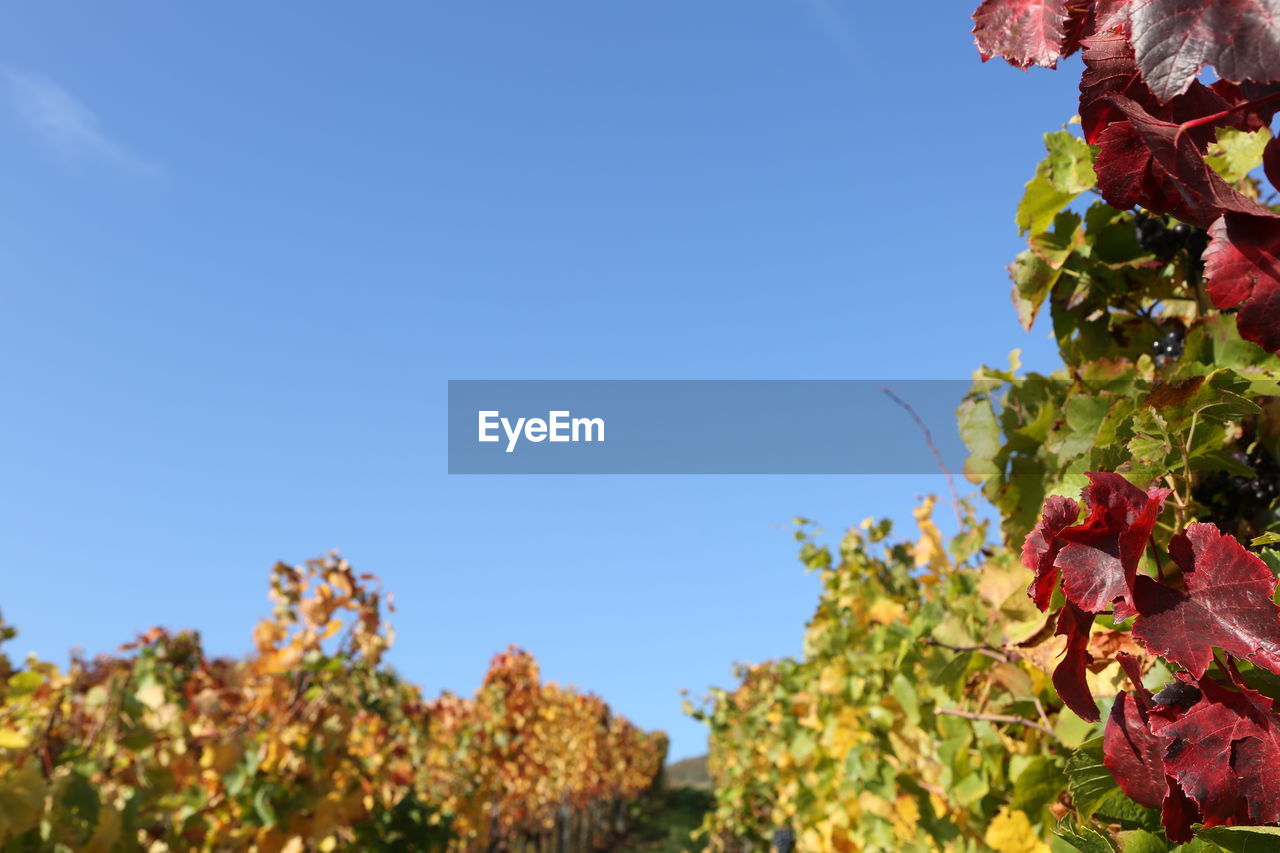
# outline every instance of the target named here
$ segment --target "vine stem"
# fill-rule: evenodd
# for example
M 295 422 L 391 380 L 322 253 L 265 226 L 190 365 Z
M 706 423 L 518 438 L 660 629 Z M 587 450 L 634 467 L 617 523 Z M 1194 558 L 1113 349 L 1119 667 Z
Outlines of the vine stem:
M 1181 505 L 1184 516 L 1179 522 L 1179 531 L 1185 529 L 1186 525 L 1185 513 L 1193 503 L 1192 486 L 1193 479 L 1190 460 L 1190 455 L 1194 442 L 1195 433 L 1198 425 L 1199 408 L 1192 415 L 1189 431 L 1186 439 L 1181 448 L 1184 468 L 1185 492 Z
M 906 410 L 923 433 L 927 445 L 931 451 L 937 465 L 946 478 L 951 495 L 953 507 L 959 524 L 963 529 L 965 520 L 961 511 L 961 500 L 951 472 L 946 465 L 943 457 L 933 438 L 930 430 L 911 405 L 897 395 L 887 387 L 882 386 L 880 390 L 894 402 Z
M 922 644 L 957 652 L 976 652 L 992 658 L 1001 662 L 1011 662 L 1016 659 L 1000 649 L 985 645 L 974 645 L 962 646 L 947 644 L 932 638 L 922 639 Z
M 1243 111 L 1259 106 L 1263 106 L 1280 99 L 1280 91 L 1256 100 L 1244 103 L 1230 109 L 1184 122 L 1179 125 L 1175 137 L 1174 144 L 1177 145 L 1183 133 L 1195 128 L 1209 124 Z
M 1179 490 L 1177 482 L 1171 474 L 1167 474 L 1164 479 L 1169 486 L 1171 490 L 1175 508 L 1175 528 L 1173 531 L 1175 534 L 1182 531 L 1185 526 L 1186 513 L 1188 506 Z
M 1019 717 L 1007 715 L 991 714 L 964 711 L 960 709 L 944 709 L 937 710 L 937 714 L 957 717 L 972 720 L 1017 725 L 1021 725 L 1043 733 L 1055 741 L 1059 741 L 1056 734 L 1046 726 L 1038 722 Z

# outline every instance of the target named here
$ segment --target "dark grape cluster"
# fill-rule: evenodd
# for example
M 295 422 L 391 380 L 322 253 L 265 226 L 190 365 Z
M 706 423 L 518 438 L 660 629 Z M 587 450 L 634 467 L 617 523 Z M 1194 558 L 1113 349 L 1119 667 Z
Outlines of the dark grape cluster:
M 1154 216 L 1144 211 L 1139 211 L 1133 215 L 1137 242 L 1141 249 L 1154 255 L 1160 260 L 1166 262 L 1172 259 L 1179 251 L 1186 250 L 1193 265 L 1200 265 L 1200 258 L 1209 242 L 1207 233 L 1203 230 L 1180 222 L 1170 226 L 1165 216 Z
M 776 830 L 773 836 L 773 849 L 779 853 L 793 853 L 796 842 L 794 832 L 788 828 L 781 828 Z
M 1237 450 L 1231 454 L 1238 461 L 1250 466 L 1257 475 L 1252 478 L 1219 471 L 1203 475 L 1194 490 L 1193 497 L 1208 513 L 1202 520 L 1210 521 L 1225 533 L 1250 537 L 1260 533 L 1270 519 L 1273 504 L 1280 495 L 1280 464 L 1263 448 L 1256 444 L 1248 452 Z
M 1185 342 L 1185 328 L 1180 324 L 1172 324 L 1164 329 L 1153 345 L 1154 355 L 1157 364 L 1162 366 L 1178 360 L 1183 354 Z

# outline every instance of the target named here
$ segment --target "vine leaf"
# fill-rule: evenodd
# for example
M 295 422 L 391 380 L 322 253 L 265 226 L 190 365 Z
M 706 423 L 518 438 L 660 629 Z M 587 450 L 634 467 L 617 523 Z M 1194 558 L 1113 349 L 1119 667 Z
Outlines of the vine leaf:
M 1093 472 L 1088 474 L 1091 483 L 1082 491 L 1089 514 L 1082 524 L 1061 530 L 1058 536 L 1066 541 L 1053 563 L 1061 572 L 1064 594 L 1068 600 L 1085 611 L 1100 612 L 1111 608 L 1113 602 L 1121 602 L 1123 612 L 1131 601 L 1139 562 L 1170 490 L 1158 487 L 1144 492 L 1118 474 Z
M 1195 523 L 1171 541 L 1170 554 L 1183 572 L 1186 594 L 1144 576 L 1138 578 L 1135 590 L 1136 605 L 1139 615 L 1132 632 L 1149 649 L 1186 668 L 1197 678 L 1201 678 L 1213 659 L 1213 647 L 1280 674 L 1280 609 L 1272 602 L 1277 580 L 1265 563 L 1231 537 L 1222 535 L 1213 524 Z
M 1212 65 L 1220 77 L 1234 81 L 1250 80 L 1262 83 L 1280 79 L 1280 0 L 1130 0 L 1127 13 L 1138 64 L 1146 83 L 1163 103 L 1185 92 L 1205 65 Z
M 1273 849 L 1280 844 L 1280 828 L 1274 827 L 1244 826 L 1221 826 L 1201 830 L 1198 834 L 1200 838 L 1211 842 L 1229 853 L 1261 853 Z
M 1164 761 L 1165 770 L 1195 804 L 1200 818 L 1210 825 L 1244 818 L 1261 823 L 1280 821 L 1280 794 L 1273 769 L 1280 763 L 1280 717 L 1274 713 L 1271 700 L 1247 688 L 1232 689 L 1208 678 L 1199 680 L 1200 699 L 1189 708 L 1158 706 L 1151 715 L 1152 732 L 1167 743 Z
M 1140 695 L 1121 692 L 1114 703 L 1104 733 L 1103 759 L 1105 765 L 1126 795 L 1135 802 L 1148 808 L 1160 808 L 1169 792 L 1164 765 L 1165 743 L 1151 732 L 1149 721 L 1150 699 L 1144 701 Z
M 1273 137 L 1269 142 L 1264 150 L 1263 157 L 1263 167 L 1267 178 L 1275 188 L 1280 188 L 1280 137 Z
M 1140 206 L 1161 214 L 1172 214 L 1182 221 L 1206 228 L 1225 213 L 1268 214 L 1267 210 L 1229 185 L 1209 165 L 1192 134 L 1181 132 L 1180 125 L 1151 115 L 1141 104 L 1125 95 L 1108 95 L 1109 103 L 1128 119 L 1112 123 L 1098 136 L 1099 152 L 1095 164 L 1100 192 L 1109 204 L 1122 210 Z
M 1066 649 L 1062 659 L 1052 674 L 1052 683 L 1065 704 L 1082 719 L 1091 722 L 1100 721 L 1100 715 L 1087 682 L 1087 666 L 1091 661 L 1088 646 L 1096 613 L 1084 611 L 1068 600 L 1059 612 L 1055 634 L 1067 637 Z
M 975 25 L 973 31 L 980 55 L 984 62 L 995 56 L 1002 56 L 1011 64 L 1023 69 L 1036 65 L 1053 68 L 1063 53 L 1063 46 L 1067 38 L 1068 8 L 1067 0 L 984 0 L 974 14 Z
M 1255 215 L 1228 213 L 1210 227 L 1211 243 L 1204 255 L 1209 294 L 1219 308 L 1239 307 L 1237 322 L 1241 336 L 1258 344 L 1274 354 L 1280 352 L 1280 218 L 1273 215 Z M 1275 153 L 1274 140 L 1268 146 L 1272 169 L 1280 169 L 1280 154 Z
M 1048 609 L 1059 573 L 1054 563 L 1059 551 L 1067 542 L 1059 538 L 1060 531 L 1076 523 L 1081 510 L 1075 500 L 1054 495 L 1046 500 L 1041 520 L 1025 540 L 1022 552 L 1022 563 L 1035 574 L 1027 593 L 1042 612 Z
M 1210 87 L 1196 81 L 1182 94 L 1163 105 L 1144 82 L 1138 68 L 1132 44 L 1124 35 L 1113 33 L 1086 38 L 1082 43 L 1085 68 L 1080 84 L 1080 111 L 1085 138 L 1089 143 L 1096 143 L 1101 132 L 1114 122 L 1126 120 L 1126 116 L 1108 100 L 1111 95 L 1122 95 L 1139 104 L 1154 117 L 1177 124 L 1228 111 L 1248 101 L 1250 95 L 1221 81 Z M 1247 114 L 1232 114 L 1221 119 L 1222 125 L 1244 130 L 1256 130 L 1260 120 Z M 1214 126 L 1204 126 L 1190 131 L 1191 138 L 1202 148 L 1214 140 Z

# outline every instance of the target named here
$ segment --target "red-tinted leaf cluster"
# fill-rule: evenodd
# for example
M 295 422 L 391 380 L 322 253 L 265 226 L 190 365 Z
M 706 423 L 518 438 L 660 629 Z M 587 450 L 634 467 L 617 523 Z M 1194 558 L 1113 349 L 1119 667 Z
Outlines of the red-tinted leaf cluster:
M 983 60 L 999 54 L 1018 67 L 1055 66 L 1058 59 L 1082 49 L 1084 63 L 1079 110 L 1086 140 L 1098 146 L 1095 165 L 1099 190 L 1108 203 L 1120 209 L 1139 207 L 1211 230 L 1212 243 L 1205 256 L 1209 292 L 1218 308 L 1238 308 L 1240 334 L 1274 352 L 1280 352 L 1280 218 L 1224 181 L 1206 162 L 1207 149 L 1221 126 L 1253 131 L 1269 124 L 1280 104 L 1280 0 L 985 0 L 975 13 L 975 37 Z M 1273 185 L 1280 176 L 1280 147 L 1268 149 L 1264 168 Z M 1221 79 L 1209 87 L 1195 79 L 1206 65 L 1213 65 Z
M 1212 65 L 1223 80 L 1265 83 L 1280 79 L 1280 28 L 1275 24 L 1280 15 L 1279 0 L 984 0 L 974 14 L 974 36 L 983 59 L 1000 56 L 1021 69 L 1035 64 L 1054 68 L 1059 58 L 1073 54 L 1088 33 L 1124 32 L 1134 43 L 1137 65 L 1147 86 L 1163 103 L 1187 91 L 1204 66 Z
M 1058 618 L 1058 633 L 1067 636 L 1066 650 L 1053 680 L 1066 705 L 1086 719 L 1098 720 L 1098 710 L 1085 680 L 1090 629 L 1097 614 L 1110 611 L 1117 619 L 1134 618 L 1132 634 L 1146 650 L 1181 668 L 1175 681 L 1153 696 L 1143 685 L 1138 660 L 1123 653 L 1118 657 L 1135 688 L 1116 697 L 1104 734 L 1104 761 L 1126 795 L 1143 806 L 1161 809 L 1166 832 L 1172 841 L 1190 841 L 1192 825 L 1248 825 L 1280 822 L 1280 721 L 1274 701 L 1246 686 L 1236 661 L 1280 675 L 1280 608 L 1275 605 L 1276 578 L 1264 562 L 1210 524 L 1193 524 L 1172 540 L 1168 553 L 1179 572 L 1154 578 L 1137 570 L 1168 491 L 1159 488 L 1143 492 L 1115 474 L 1092 474 L 1083 496 L 1088 515 L 1078 523 L 1079 506 L 1066 498 L 1050 498 L 1040 522 L 1024 544 L 1023 562 L 1035 575 L 1028 594 L 1044 611 L 1060 586 L 1064 602 Z M 1217 672 L 1211 673 L 1215 648 L 1222 654 Z
M 1115 473 L 1091 473 L 1083 497 L 1088 512 L 1083 522 L 1075 523 L 1080 510 L 1074 500 L 1058 497 L 1048 499 L 1040 522 L 1025 541 L 1022 557 L 1024 564 L 1035 573 L 1029 593 L 1040 610 L 1047 610 L 1060 579 L 1065 602 L 1058 616 L 1057 633 L 1067 637 L 1066 654 L 1054 672 L 1053 681 L 1064 702 L 1082 718 L 1096 722 L 1100 716 L 1084 677 L 1089 658 L 1087 647 L 1093 620 L 1098 613 L 1114 610 L 1121 616 L 1132 614 L 1138 564 L 1170 490 L 1153 489 L 1146 493 Z

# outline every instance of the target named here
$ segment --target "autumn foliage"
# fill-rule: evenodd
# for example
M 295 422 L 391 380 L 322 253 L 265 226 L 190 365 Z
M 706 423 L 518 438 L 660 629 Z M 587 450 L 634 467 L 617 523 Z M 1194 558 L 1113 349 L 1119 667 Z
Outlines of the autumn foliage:
M 1227 182 L 1211 165 L 1207 156 L 1219 130 L 1257 131 L 1269 125 L 1280 105 L 1280 6 L 1273 0 L 985 0 L 975 13 L 975 37 L 983 59 L 1000 55 L 1016 66 L 1055 66 L 1060 58 L 1081 51 L 1085 67 L 1080 86 L 1079 112 L 1086 142 L 1097 146 L 1096 170 L 1100 195 L 1116 209 L 1137 207 L 1209 230 L 1211 241 L 1204 253 L 1209 293 L 1219 309 L 1237 308 L 1241 335 L 1274 353 L 1280 350 L 1280 216 L 1248 192 Z M 1214 67 L 1220 79 L 1208 85 L 1196 79 L 1206 65 Z M 1267 157 L 1274 164 L 1280 142 L 1271 140 Z
M 254 632 L 255 652 L 243 660 L 208 658 L 195 634 L 153 629 L 128 646 L 126 656 L 74 661 L 66 671 L 34 659 L 17 668 L 0 656 L 0 846 L 7 850 L 121 851 L 496 850 L 562 833 L 576 850 L 614 833 L 628 806 L 648 791 L 662 766 L 666 739 L 640 731 L 595 697 L 542 682 L 534 659 L 515 648 L 497 656 L 474 698 L 447 695 L 428 701 L 382 663 L 392 635 L 372 576 L 355 574 L 346 562 L 332 557 L 298 566 L 276 565 L 270 587 L 275 610 Z
M 1280 101 L 1280 4 L 1273 0 L 985 0 L 976 11 L 974 33 L 980 54 L 1028 69 L 1078 54 L 1083 65 L 1077 118 L 1045 136 L 1046 155 L 1027 184 L 1014 219 L 1028 246 L 1010 265 L 1013 305 L 1024 329 L 1049 327 L 1063 364 L 1048 375 L 1022 372 L 1016 351 L 1007 369 L 981 367 L 957 414 L 970 455 L 963 472 L 999 514 L 1000 542 L 992 542 L 963 500 L 950 544 L 931 521 L 932 498 L 919 511 L 920 540 L 889 545 L 887 524 L 863 523 L 833 550 L 805 539 L 801 560 L 822 575 L 823 591 L 801 657 L 742 667 L 737 688 L 714 693 L 697 713 L 710 724 L 718 806 L 704 828 L 715 850 L 751 849 L 782 832 L 803 853 L 892 850 L 1018 853 L 1146 853 L 1280 850 L 1280 425 L 1280 145 L 1269 130 Z

